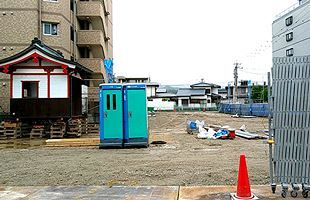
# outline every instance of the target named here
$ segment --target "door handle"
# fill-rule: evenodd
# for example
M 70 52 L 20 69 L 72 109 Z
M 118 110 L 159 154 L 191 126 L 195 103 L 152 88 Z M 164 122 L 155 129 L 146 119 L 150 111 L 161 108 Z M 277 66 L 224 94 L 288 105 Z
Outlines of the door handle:
M 128 112 L 129 119 L 130 118 L 132 117 L 132 112 Z
M 104 118 L 107 118 L 107 112 L 104 112 Z

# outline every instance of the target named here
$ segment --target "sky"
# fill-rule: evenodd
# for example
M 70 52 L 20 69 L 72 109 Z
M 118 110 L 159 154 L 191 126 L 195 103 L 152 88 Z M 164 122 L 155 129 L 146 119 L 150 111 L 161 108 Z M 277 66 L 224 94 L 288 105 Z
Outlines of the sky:
M 116 76 L 137 77 L 150 77 L 152 82 L 173 85 L 198 83 L 202 78 L 206 82 L 218 84 L 224 86 L 233 81 L 233 73 L 234 63 L 241 63 L 239 71 L 239 80 L 252 80 L 252 82 L 260 82 L 267 81 L 267 73 L 272 67 L 272 22 L 278 14 L 297 2 L 297 0 L 223 0 L 219 1 L 201 0 L 113 0 L 113 23 L 114 71 Z

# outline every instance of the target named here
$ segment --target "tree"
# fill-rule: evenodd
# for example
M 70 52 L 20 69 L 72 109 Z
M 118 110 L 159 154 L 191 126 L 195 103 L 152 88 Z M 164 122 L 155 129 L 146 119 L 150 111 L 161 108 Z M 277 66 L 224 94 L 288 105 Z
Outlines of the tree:
M 252 97 L 253 102 L 259 103 L 268 102 L 268 86 L 264 85 L 254 85 L 256 86 L 252 86 L 251 99 Z

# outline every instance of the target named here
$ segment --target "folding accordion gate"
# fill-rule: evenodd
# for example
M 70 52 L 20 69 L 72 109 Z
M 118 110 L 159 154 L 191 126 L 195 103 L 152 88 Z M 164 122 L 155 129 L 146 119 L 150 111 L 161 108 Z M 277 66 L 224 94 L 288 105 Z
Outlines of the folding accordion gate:
M 269 88 L 270 113 L 269 118 L 269 142 L 270 164 L 270 179 L 273 193 L 275 192 L 277 184 L 281 184 L 282 188 L 281 196 L 285 198 L 291 185 L 291 197 L 298 197 L 298 190 L 302 189 L 302 196 L 307 199 L 310 186 L 310 99 L 310 56 L 305 57 L 274 58 L 272 70 L 272 87 Z M 268 75 L 268 84 L 270 85 L 270 72 Z

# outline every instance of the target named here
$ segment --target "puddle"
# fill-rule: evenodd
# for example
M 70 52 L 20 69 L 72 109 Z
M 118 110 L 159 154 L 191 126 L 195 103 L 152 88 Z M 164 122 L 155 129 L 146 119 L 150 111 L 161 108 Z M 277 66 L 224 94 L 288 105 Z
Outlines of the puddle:
M 151 144 L 158 145 L 162 145 L 168 143 L 164 141 L 152 141 Z
M 23 149 L 34 148 L 38 148 L 46 145 L 45 139 L 31 139 L 23 138 L 21 139 L 4 140 L 0 140 L 0 149 Z

